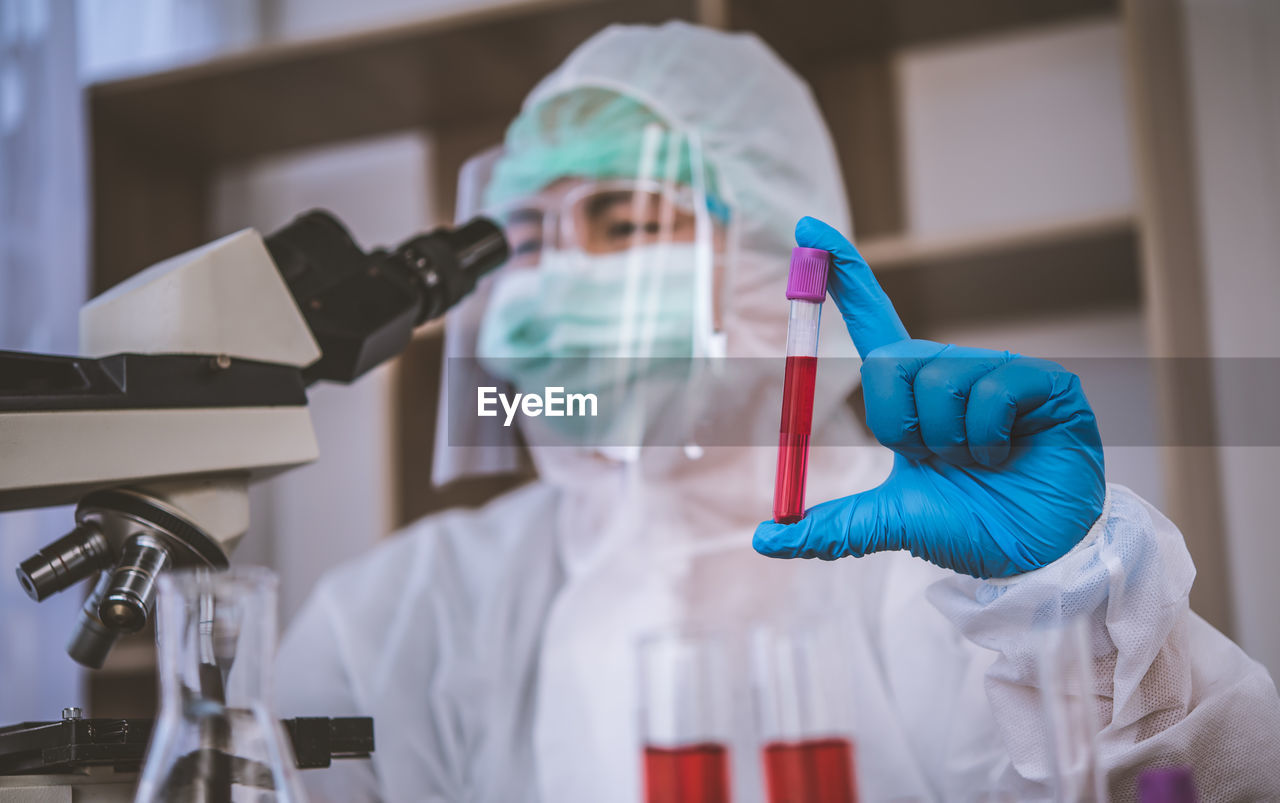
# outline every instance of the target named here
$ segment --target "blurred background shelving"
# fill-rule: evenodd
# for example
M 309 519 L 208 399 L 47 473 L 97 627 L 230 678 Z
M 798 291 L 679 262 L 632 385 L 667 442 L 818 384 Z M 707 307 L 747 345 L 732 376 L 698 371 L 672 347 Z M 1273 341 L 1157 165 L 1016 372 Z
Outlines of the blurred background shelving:
M 1109 308 L 1140 316 L 1142 300 L 1139 277 L 1136 221 L 1131 213 L 1114 213 L 1048 223 L 930 237 L 891 235 L 860 240 L 859 248 L 906 320 L 914 321 L 922 331 L 970 320 L 990 321 L 1015 314 L 1020 317 Z
M 1144 0 L 992 0 L 963 4 L 940 0 L 540 0 L 472 5 L 425 0 L 372 0 L 359 4 L 281 0 L 240 1 L 230 46 L 180 56 L 190 63 L 161 69 L 117 59 L 114 69 L 137 74 L 99 80 L 88 89 L 92 161 L 94 291 L 100 291 L 158 260 L 248 224 L 269 231 L 309 206 L 329 206 L 365 245 L 393 243 L 424 227 L 451 220 L 457 171 L 466 158 L 498 141 L 525 94 L 582 40 L 609 23 L 683 19 L 761 35 L 809 81 L 833 133 L 849 190 L 859 244 L 915 335 L 1043 353 L 1044 343 L 1063 356 L 1134 356 L 1208 353 L 1206 323 L 1186 311 L 1204 305 L 1191 211 L 1175 196 L 1192 182 L 1191 142 L 1169 137 L 1173 121 L 1189 127 L 1187 45 L 1180 5 Z M 272 481 L 254 493 L 254 526 L 236 559 L 281 568 L 283 621 L 297 608 L 321 571 L 411 520 L 450 504 L 476 504 L 524 480 L 523 475 L 433 489 L 430 479 L 442 330 L 434 326 L 418 337 L 408 354 L 349 389 L 316 388 L 313 397 L 322 461 Z M 1109 451 L 1109 474 L 1152 498 L 1182 525 L 1200 572 L 1193 603 L 1205 617 L 1230 633 L 1236 625 L 1223 548 L 1223 505 L 1216 465 L 1197 456 L 1150 448 Z M 1212 409 L 1212 399 L 1193 399 L 1157 379 L 1133 384 L 1131 404 L 1158 411 L 1167 428 Z M 146 683 L 145 644 L 117 661 L 94 687 L 95 709 L 118 684 Z M 1184 259 L 1171 274 L 1160 257 L 1182 248 Z

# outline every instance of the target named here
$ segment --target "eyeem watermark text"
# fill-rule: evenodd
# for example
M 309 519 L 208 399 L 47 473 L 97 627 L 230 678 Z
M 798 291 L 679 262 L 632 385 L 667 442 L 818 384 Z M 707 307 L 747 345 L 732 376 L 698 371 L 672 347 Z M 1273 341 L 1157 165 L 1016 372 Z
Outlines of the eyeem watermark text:
M 566 393 L 563 387 L 546 387 L 542 395 L 534 393 L 516 393 L 512 396 L 498 392 L 497 387 L 477 387 L 477 415 L 481 417 L 495 417 L 499 415 L 496 405 L 500 404 L 505 415 L 504 426 L 510 427 L 517 412 L 532 417 L 543 415 L 554 417 L 571 416 L 597 416 L 597 398 L 595 394 Z

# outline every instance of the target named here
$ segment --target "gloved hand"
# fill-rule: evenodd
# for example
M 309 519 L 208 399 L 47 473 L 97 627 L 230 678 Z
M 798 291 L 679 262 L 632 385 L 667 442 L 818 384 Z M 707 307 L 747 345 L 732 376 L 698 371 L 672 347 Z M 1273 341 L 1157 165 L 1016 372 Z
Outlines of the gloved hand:
M 897 454 L 888 479 L 875 489 L 813 506 L 799 522 L 785 526 L 768 520 L 757 527 L 753 546 L 765 556 L 833 559 L 901 548 L 938 565 L 981 578 L 1010 576 L 1045 566 L 1068 552 L 1082 539 L 1101 513 L 1105 492 L 1103 455 L 1095 418 L 1076 376 L 1055 363 L 1013 354 L 910 339 L 894 308 L 860 254 L 844 236 L 825 223 L 806 216 L 795 227 L 798 245 L 831 251 L 834 265 L 827 286 L 864 361 L 861 372 L 868 425 L 877 439 Z

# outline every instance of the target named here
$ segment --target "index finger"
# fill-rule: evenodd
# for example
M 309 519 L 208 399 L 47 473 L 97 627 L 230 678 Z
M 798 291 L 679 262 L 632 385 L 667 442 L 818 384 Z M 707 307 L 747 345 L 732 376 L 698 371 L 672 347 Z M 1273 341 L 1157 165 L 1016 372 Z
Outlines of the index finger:
M 828 224 L 815 218 L 805 216 L 796 224 L 795 235 L 797 246 L 826 250 L 833 255 L 833 268 L 828 277 L 828 289 L 860 354 L 864 359 L 872 350 L 910 338 L 890 300 L 881 287 L 864 259 L 848 239 Z

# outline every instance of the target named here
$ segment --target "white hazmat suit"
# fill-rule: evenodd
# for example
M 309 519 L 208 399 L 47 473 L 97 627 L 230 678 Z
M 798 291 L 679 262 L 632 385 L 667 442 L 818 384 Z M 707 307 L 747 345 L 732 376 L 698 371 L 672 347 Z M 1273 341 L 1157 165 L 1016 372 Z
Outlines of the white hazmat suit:
M 1102 516 L 1076 549 L 1046 568 L 1007 580 L 987 581 L 956 575 L 898 552 L 830 562 L 769 560 L 751 551 L 752 531 L 770 507 L 775 447 L 711 447 L 697 460 L 676 448 L 646 448 L 636 462 L 612 462 L 582 450 L 533 448 L 539 480 L 475 509 L 427 517 L 366 556 L 325 576 L 281 645 L 278 697 L 281 715 L 373 715 L 378 745 L 372 762 L 343 762 L 306 775 L 316 799 L 341 801 L 636 801 L 642 789 L 636 715 L 635 640 L 641 633 L 682 622 L 726 629 L 820 615 L 839 622 L 849 660 L 861 800 L 968 800 L 990 791 L 1039 800 L 1051 797 L 1055 761 L 1044 737 L 1032 621 L 1047 608 L 1086 620 L 1100 726 L 1096 752 L 1115 800 L 1133 800 L 1136 772 L 1153 765 L 1192 764 L 1204 800 L 1261 800 L 1280 795 L 1280 700 L 1266 671 L 1187 608 L 1194 569 L 1175 526 L 1130 491 L 1111 485 Z M 536 89 L 525 105 L 581 87 L 607 88 L 634 97 L 680 128 L 698 131 L 706 155 L 731 195 L 739 240 L 724 319 L 728 356 L 780 357 L 785 341 L 783 286 L 793 222 L 808 213 L 848 231 L 844 194 L 832 144 L 807 87 L 758 40 L 674 23 L 659 28 L 613 27 L 590 39 Z M 890 470 L 891 453 L 873 445 L 812 450 L 808 499 L 817 501 L 876 486 Z M 814 442 L 850 442 L 848 409 L 816 409 Z M 723 401 L 741 415 L 777 419 L 776 396 L 760 393 Z M 759 768 L 748 759 L 735 763 L 734 800 L 759 799 Z M 823 345 L 848 344 L 837 315 Z

